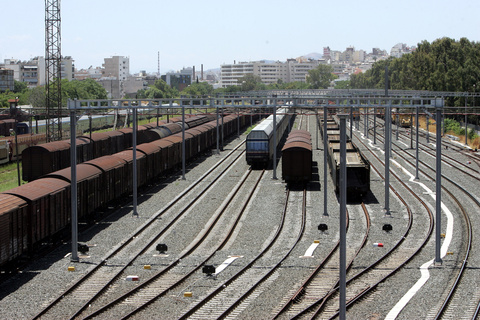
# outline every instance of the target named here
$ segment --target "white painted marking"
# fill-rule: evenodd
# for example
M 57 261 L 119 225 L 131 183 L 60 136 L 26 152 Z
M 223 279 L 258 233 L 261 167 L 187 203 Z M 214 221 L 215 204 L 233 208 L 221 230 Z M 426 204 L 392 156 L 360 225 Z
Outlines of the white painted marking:
M 391 320 L 396 318 L 401 311 L 406 305 L 428 280 L 430 276 L 428 269 L 433 263 L 435 259 L 433 259 L 420 266 L 421 277 L 410 289 L 396 304 L 387 315 L 385 319 Z M 441 247 L 441 259 L 445 256 L 447 252 L 453 236 L 453 227 L 454 221 L 453 216 L 449 209 L 441 202 L 441 207 L 447 218 L 446 236 Z M 395 160 L 391 160 L 392 162 L 397 164 L 406 174 L 410 176 L 409 182 L 416 183 L 426 190 L 425 194 L 429 194 L 434 199 L 436 198 L 436 194 L 422 183 L 415 180 L 415 177 L 405 168 L 399 165 Z M 372 142 L 369 138 L 369 144 L 372 148 L 376 148 L 384 153 L 381 149 L 372 145 Z
M 312 257 L 313 257 L 313 253 L 315 249 L 319 246 L 319 242 L 316 242 L 312 243 L 305 253 L 303 257 L 302 255 L 301 258 Z
M 215 269 L 215 276 L 221 272 L 226 268 L 234 261 L 238 258 L 244 257 L 242 256 L 228 256 L 230 257 L 226 260 L 220 265 Z
M 387 315 L 386 319 L 395 319 L 401 311 L 406 305 L 413 297 L 423 286 L 426 283 L 430 276 L 428 269 L 433 263 L 435 259 L 433 259 L 423 264 L 420 268 L 421 275 L 419 280 L 410 289 L 397 303 L 391 310 Z M 454 221 L 453 216 L 449 209 L 441 202 L 441 208 L 447 216 L 447 225 L 445 239 L 441 247 L 441 258 L 445 257 L 449 246 L 452 240 L 453 234 L 453 225 Z M 435 201 L 436 198 L 436 194 L 422 183 L 415 181 L 415 177 L 403 167 L 404 172 L 410 176 L 410 182 L 416 183 L 422 187 Z

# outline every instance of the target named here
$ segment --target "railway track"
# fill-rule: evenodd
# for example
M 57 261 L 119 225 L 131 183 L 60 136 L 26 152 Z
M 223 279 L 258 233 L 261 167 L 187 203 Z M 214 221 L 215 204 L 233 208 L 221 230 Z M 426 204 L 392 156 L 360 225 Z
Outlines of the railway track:
M 472 295 L 466 304 L 464 293 L 461 292 L 470 291 L 468 288 L 475 279 L 474 275 L 468 275 L 469 271 L 467 265 L 472 250 L 479 250 L 476 248 L 472 248 L 472 239 L 473 235 L 471 219 L 461 200 L 448 188 L 442 185 L 442 189 L 454 202 L 460 211 L 465 223 L 464 227 L 466 240 L 464 247 L 464 252 L 459 264 L 456 268 L 457 271 L 450 288 L 443 296 L 443 302 L 431 310 L 427 316 L 428 319 L 456 319 L 461 313 L 465 319 L 475 319 L 480 309 L 480 295 Z M 442 178 L 454 186 L 470 200 L 480 210 L 480 203 L 474 196 L 458 183 L 442 174 Z M 413 167 L 416 165 L 406 157 L 415 158 L 407 151 L 400 148 L 392 151 L 396 154 L 408 164 Z M 422 174 L 431 181 L 435 181 L 435 177 L 429 174 L 424 170 L 418 169 Z M 423 161 L 419 161 L 420 164 L 434 173 L 435 169 Z M 472 178 L 478 180 L 476 176 L 455 167 Z
M 461 280 L 468 271 L 467 266 L 471 250 L 479 250 L 476 248 L 472 249 L 472 241 L 473 233 L 471 220 L 467 211 L 461 200 L 450 191 L 448 187 L 442 186 L 442 190 L 453 200 L 458 207 L 465 221 L 466 241 L 464 256 L 460 259 L 461 263 L 458 267 L 458 271 L 455 280 L 443 302 L 440 308 L 436 308 L 431 311 L 428 318 L 436 319 L 445 318 L 455 318 L 458 314 L 458 310 L 464 310 L 465 317 L 469 311 L 471 314 L 471 319 L 475 319 L 480 308 L 480 296 L 473 297 L 474 300 L 469 301 L 469 307 L 465 307 L 465 302 L 464 298 L 455 298 L 460 290 L 460 286 L 469 285 L 473 279 L 467 280 L 462 284 Z M 458 183 L 446 176 L 442 174 L 442 178 L 459 190 L 462 193 L 480 210 L 480 202 L 468 191 Z M 415 165 L 397 150 L 393 151 L 406 162 L 413 167 Z M 426 177 L 432 181 L 435 181 L 435 177 L 420 169 L 419 171 Z M 434 173 L 436 170 L 424 162 L 419 162 L 426 168 Z M 407 151 L 399 149 L 412 158 L 414 157 Z M 468 174 L 472 178 L 477 179 L 476 176 Z
M 307 191 L 304 189 L 301 196 L 299 194 L 292 196 L 293 193 L 301 193 L 288 190 L 286 196 L 283 212 L 274 236 L 270 240 L 268 244 L 262 249 L 260 253 L 238 272 L 226 281 L 219 285 L 217 289 L 196 303 L 197 304 L 178 319 L 191 319 L 236 318 L 254 298 L 258 296 L 262 290 L 262 285 L 276 278 L 275 274 L 287 258 L 303 236 L 305 228 L 306 210 L 306 199 Z M 289 228 L 287 224 L 288 220 L 294 220 L 291 216 L 298 217 L 292 212 L 291 205 L 295 206 L 296 201 L 291 199 L 296 196 L 301 199 L 301 222 L 298 227 L 298 231 L 297 236 L 289 241 L 289 248 L 282 254 L 277 256 L 276 261 L 272 263 L 271 259 L 265 258 L 266 254 L 270 251 L 277 251 L 281 249 L 278 244 L 282 238 L 288 237 L 289 231 L 284 230 Z
M 232 191 L 230 199 L 226 199 L 223 207 L 219 209 L 209 225 L 204 228 L 202 234 L 197 236 L 197 240 L 193 243 L 175 260 L 148 280 L 129 291 L 104 304 L 94 312 L 85 317 L 84 319 L 90 319 L 98 316 L 106 312 L 110 315 L 114 315 L 122 319 L 126 319 L 146 308 L 153 303 L 159 298 L 165 295 L 171 290 L 186 282 L 187 279 L 199 271 L 205 263 L 209 261 L 218 250 L 221 250 L 232 236 L 243 212 L 240 212 L 237 216 L 234 223 L 227 229 L 221 237 L 223 239 L 220 243 L 213 247 L 207 243 L 208 238 L 215 232 L 219 232 L 218 227 L 218 222 L 227 210 L 231 210 L 231 203 L 235 197 L 239 196 L 239 191 L 241 187 L 249 178 L 252 172 L 251 169 L 239 183 L 237 188 Z M 201 261 L 198 261 L 190 266 L 181 266 L 180 262 L 189 258 L 200 250 L 200 246 L 205 246 L 204 250 L 208 251 L 207 255 L 202 254 Z M 261 172 L 254 175 L 255 185 L 251 192 L 253 193 L 265 172 Z
M 115 248 L 98 264 L 66 290 L 46 305 L 33 319 L 44 318 L 48 318 L 49 312 L 54 311 L 53 307 L 63 308 L 68 304 L 70 309 L 76 310 L 69 318 L 74 318 L 80 315 L 85 310 L 118 279 L 126 272 L 128 267 L 132 265 L 136 259 L 144 253 L 157 242 L 160 237 L 172 227 L 177 220 L 181 218 L 184 213 L 200 199 L 203 192 L 201 192 L 187 203 L 182 210 L 171 219 L 170 223 L 159 232 L 156 225 L 159 220 L 165 216 L 167 216 L 167 212 L 179 205 L 180 201 L 185 200 L 189 194 L 194 192 L 195 189 L 200 187 L 207 190 L 240 159 L 243 153 L 237 150 L 244 144 L 241 143 L 225 158 L 207 172 L 199 179 L 175 199 L 171 201 L 168 205 L 158 212 L 146 223 L 125 241 Z M 201 183 L 209 179 L 214 180 L 209 182 L 207 187 L 201 186 Z M 227 165 L 218 172 L 216 171 L 219 167 Z M 131 254 L 132 250 L 135 254 Z

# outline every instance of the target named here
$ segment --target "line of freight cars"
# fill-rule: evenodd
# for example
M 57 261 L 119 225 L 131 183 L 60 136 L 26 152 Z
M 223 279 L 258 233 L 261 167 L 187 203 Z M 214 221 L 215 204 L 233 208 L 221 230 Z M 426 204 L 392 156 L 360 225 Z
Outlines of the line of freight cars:
M 310 132 L 303 130 L 292 130 L 289 134 L 285 143 L 282 149 L 282 178 L 288 183 L 306 183 L 312 179 L 312 165 L 313 161 L 312 154 L 312 141 Z
M 347 135 L 346 149 L 347 185 L 347 201 L 357 201 L 363 198 L 370 190 L 370 164 L 363 154 L 355 145 Z M 336 193 L 339 194 L 340 186 L 340 131 L 338 121 L 331 118 L 327 118 L 327 123 L 328 159 L 328 163 L 332 179 L 335 186 Z M 324 132 L 323 117 L 320 121 L 320 130 L 323 138 Z
M 52 172 L 57 171 L 70 166 L 70 139 L 66 140 L 56 141 L 28 147 L 22 153 L 22 176 L 24 181 L 32 181 Z M 125 129 L 103 132 L 97 132 L 90 135 L 80 136 L 76 139 L 77 155 L 77 163 L 82 163 L 102 156 L 116 153 L 132 147 L 132 142 L 133 128 L 125 128 Z M 146 124 L 137 128 L 137 140 L 138 144 L 149 142 L 163 138 L 182 131 L 182 117 L 171 118 L 169 123 L 163 120 L 159 122 L 159 126 L 155 123 Z M 214 115 L 203 114 L 205 115 L 186 116 L 185 123 L 186 129 L 200 125 L 215 119 Z
M 7 163 L 16 159 L 17 149 L 17 144 L 19 158 L 21 158 L 23 150 L 29 147 L 40 144 L 46 143 L 46 120 L 37 120 L 33 123 L 31 122 L 18 122 L 16 130 L 18 135 L 16 138 L 13 136 L 11 130 L 15 130 L 15 119 L 7 118 L 0 120 L 0 164 Z M 85 132 L 113 127 L 115 120 L 114 112 L 102 115 L 83 115 L 78 119 L 76 124 L 77 132 Z M 126 110 L 123 110 L 117 117 L 117 124 L 122 126 L 127 116 Z M 70 117 L 61 118 L 63 131 L 67 132 L 69 128 Z M 143 113 L 139 115 L 139 119 L 154 117 L 151 109 L 149 114 L 146 110 L 142 110 Z M 29 115 L 24 112 L 22 118 L 24 118 Z
M 28 255 L 40 244 L 47 241 L 70 225 L 71 211 L 70 169 L 66 168 L 0 194 L 0 267 L 25 254 Z M 84 220 L 95 219 L 95 212 L 120 199 L 130 195 L 133 189 L 133 151 L 129 149 L 112 155 L 102 157 L 77 165 L 78 211 L 79 218 Z M 182 132 L 170 136 L 137 146 L 137 157 L 138 187 L 143 186 L 156 179 L 167 174 L 182 165 Z M 185 147 L 187 160 L 203 152 L 216 145 L 216 119 L 185 131 Z M 227 136 L 237 132 L 237 125 L 244 126 L 250 123 L 250 116 L 233 114 L 223 117 L 223 134 Z
M 275 120 L 276 124 L 276 141 L 277 145 L 274 144 L 274 127 L 273 125 L 274 119 L 272 114 L 251 130 L 246 139 L 246 162 L 253 167 L 267 167 L 271 160 L 272 162 L 274 150 L 279 144 L 289 125 L 293 115 L 292 114 L 291 108 L 281 108 L 276 111 L 276 116 Z

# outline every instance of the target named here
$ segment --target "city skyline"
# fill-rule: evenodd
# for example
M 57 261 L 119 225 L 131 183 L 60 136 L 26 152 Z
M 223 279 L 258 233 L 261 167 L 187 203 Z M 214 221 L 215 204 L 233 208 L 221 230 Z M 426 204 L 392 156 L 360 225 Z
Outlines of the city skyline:
M 78 69 L 101 66 L 105 58 L 118 55 L 130 58 L 130 69 L 133 74 L 145 69 L 149 73 L 156 73 L 159 53 L 161 73 L 203 64 L 205 70 L 218 68 L 223 64 L 230 64 L 236 61 L 255 61 L 263 59 L 283 61 L 313 52 L 323 53 L 323 47 L 328 46 L 333 50 L 343 51 L 350 46 L 370 52 L 374 47 L 389 51 L 396 43 L 405 43 L 409 46 L 415 46 L 423 40 L 430 42 L 443 37 L 458 39 L 465 37 L 472 41 L 480 41 L 480 23 L 475 15 L 480 10 L 480 3 L 474 0 L 444 1 L 404 1 L 391 3 L 369 0 L 360 3 L 348 0 L 339 5 L 332 2 L 308 1 L 293 3 L 284 0 L 255 2 L 248 0 L 241 3 L 227 3 L 216 0 L 207 0 L 200 3 L 188 0 L 178 3 L 145 0 L 133 3 L 129 1 L 100 1 L 86 0 L 81 2 L 61 2 L 62 56 L 72 56 Z M 23 60 L 45 55 L 44 2 L 19 1 L 9 8 L 4 6 L 4 15 L 0 22 L 3 31 L 0 35 L 0 60 L 13 58 Z

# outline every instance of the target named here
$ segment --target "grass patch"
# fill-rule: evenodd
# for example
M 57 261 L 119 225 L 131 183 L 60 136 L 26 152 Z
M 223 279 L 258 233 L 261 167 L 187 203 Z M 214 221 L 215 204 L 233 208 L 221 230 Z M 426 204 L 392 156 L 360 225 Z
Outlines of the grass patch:
M 18 186 L 18 183 L 17 166 L 15 162 L 14 163 L 10 163 L 6 164 L 0 166 L 0 192 L 3 192 L 11 189 Z M 27 182 L 21 180 L 22 185 L 23 184 Z

